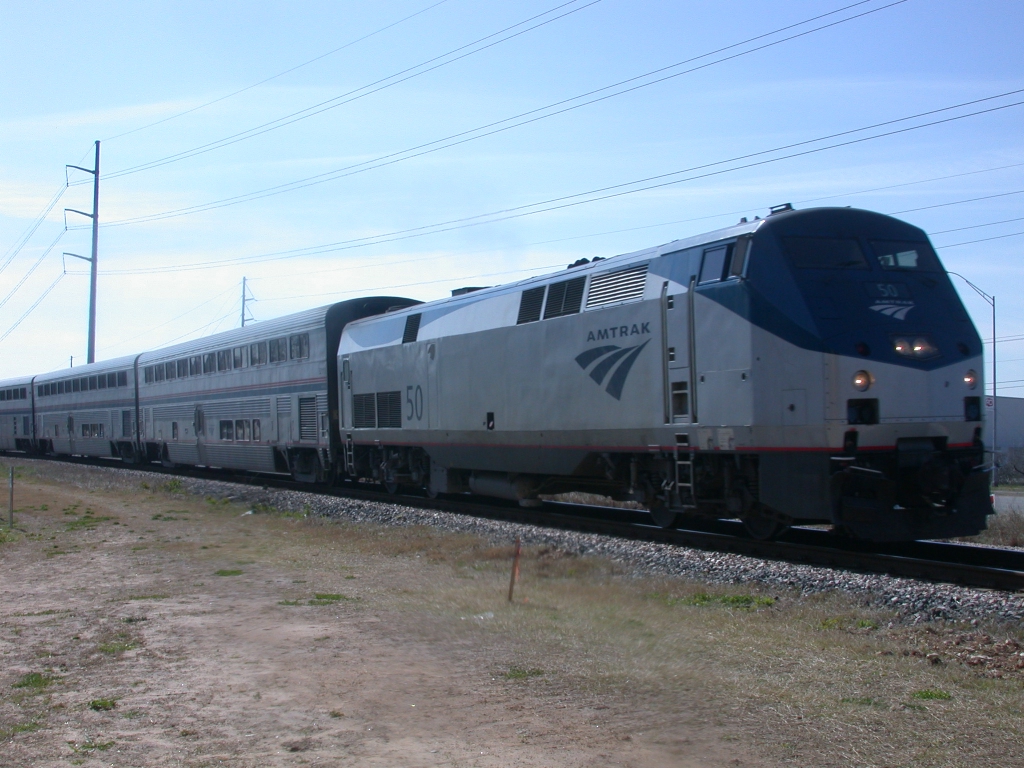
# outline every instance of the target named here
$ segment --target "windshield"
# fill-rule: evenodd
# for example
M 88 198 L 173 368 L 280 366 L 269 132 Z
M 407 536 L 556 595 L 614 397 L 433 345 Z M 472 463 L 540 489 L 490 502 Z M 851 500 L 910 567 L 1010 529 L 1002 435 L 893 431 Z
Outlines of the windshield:
M 871 241 L 871 245 L 882 268 L 886 270 L 908 270 L 939 271 L 938 260 L 929 244 L 922 242 L 892 241 Z
M 787 256 L 795 267 L 814 269 L 868 269 L 868 263 L 857 240 L 849 238 L 782 237 Z

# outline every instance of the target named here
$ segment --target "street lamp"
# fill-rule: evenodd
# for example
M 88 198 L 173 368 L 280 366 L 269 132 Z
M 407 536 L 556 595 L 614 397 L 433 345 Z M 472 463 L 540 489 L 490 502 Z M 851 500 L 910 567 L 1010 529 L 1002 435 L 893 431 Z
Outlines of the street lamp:
M 983 290 L 959 273 L 948 271 L 947 274 L 959 277 L 991 306 L 992 314 L 992 388 L 993 398 L 992 421 L 992 441 L 993 451 L 992 486 L 998 485 L 997 468 L 998 463 L 997 442 L 997 377 L 996 298 Z

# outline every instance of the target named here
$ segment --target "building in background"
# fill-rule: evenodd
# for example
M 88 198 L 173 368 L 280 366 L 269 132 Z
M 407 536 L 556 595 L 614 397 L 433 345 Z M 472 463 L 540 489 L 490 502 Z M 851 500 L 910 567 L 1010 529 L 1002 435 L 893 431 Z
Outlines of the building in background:
M 1024 398 L 997 396 L 997 449 L 1000 459 L 1000 468 L 998 476 L 1001 482 L 1019 482 L 1024 474 L 1024 419 Z M 993 398 L 988 395 L 985 399 L 986 411 L 985 445 L 988 449 L 992 449 L 992 412 Z

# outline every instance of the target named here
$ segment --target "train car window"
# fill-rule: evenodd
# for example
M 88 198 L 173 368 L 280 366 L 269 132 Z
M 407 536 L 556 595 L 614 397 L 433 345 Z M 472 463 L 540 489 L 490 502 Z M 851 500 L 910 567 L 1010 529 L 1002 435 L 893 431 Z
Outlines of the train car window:
M 254 366 L 266 364 L 267 360 L 267 346 L 266 342 L 258 342 L 250 344 L 250 364 Z
M 739 277 L 743 275 L 745 269 L 745 265 L 750 243 L 750 237 L 743 237 L 738 239 L 734 245 L 732 254 L 730 260 L 730 264 L 728 272 L 728 277 Z
M 522 292 L 517 324 L 521 324 L 533 322 L 540 320 L 541 314 L 546 289 L 546 285 L 535 288 L 526 290 Z
M 81 384 L 80 379 L 75 379 L 71 381 L 72 387 L 72 392 L 81 392 Z
M 206 374 L 216 372 L 216 353 L 208 353 L 203 356 L 203 373 Z
M 148 384 L 154 381 L 153 366 L 147 366 L 144 370 L 144 382 Z
M 120 387 L 124 386 L 128 386 L 127 371 L 119 371 L 116 375 L 117 386 Z
M 178 423 L 176 422 L 172 422 L 171 427 L 171 440 L 178 440 L 179 436 Z
M 57 393 L 60 394 L 64 394 L 64 383 L 65 382 L 61 381 L 57 383 Z
M 192 376 L 200 375 L 202 372 L 202 360 L 201 356 L 194 356 L 189 358 L 188 359 L 188 363 L 189 375 Z
M 154 379 L 156 382 L 165 381 L 165 368 L 163 364 L 159 364 L 154 367 Z
M 21 388 L 20 393 L 20 399 L 26 399 L 27 397 L 27 392 L 26 388 Z
M 402 340 L 402 344 L 411 343 L 417 341 L 419 328 L 422 316 L 422 313 L 407 315 Z
M 234 422 L 230 420 L 219 420 L 219 431 L 221 440 L 234 440 Z
M 165 378 L 168 380 L 173 380 L 176 376 L 176 363 L 172 361 L 165 364 L 165 371 L 166 373 Z
M 235 439 L 238 441 L 249 441 L 251 434 L 251 422 L 248 420 L 235 420 Z
M 580 312 L 586 277 L 580 277 L 571 280 L 550 284 L 544 314 L 545 319 L 575 314 Z
M 870 269 L 858 240 L 850 238 L 783 237 L 784 249 L 791 263 L 797 268 L 818 269 Z
M 882 268 L 886 270 L 940 271 L 938 260 L 929 244 L 921 242 L 877 241 L 871 241 L 871 245 Z
M 271 363 L 287 361 L 288 357 L 288 341 L 286 337 L 269 341 L 269 362 Z
M 189 359 L 181 359 L 176 362 L 177 378 L 186 378 L 189 374 Z
M 309 357 L 309 333 L 294 335 L 289 338 L 289 353 L 291 359 L 305 359 Z
M 255 443 L 261 441 L 261 427 L 259 419 L 252 419 L 252 439 Z
M 108 373 L 107 376 L 107 388 L 116 388 L 117 384 L 117 373 Z
M 88 377 L 89 386 L 89 390 L 93 390 L 97 389 L 98 384 L 96 375 Z
M 235 369 L 239 369 L 247 367 L 246 352 L 246 347 L 237 347 L 232 350 L 233 360 L 233 366 Z
M 700 285 L 719 281 L 723 279 L 726 267 L 728 265 L 730 253 L 733 249 L 732 245 L 711 248 L 704 252 L 698 281 Z
M 228 350 L 222 350 L 217 352 L 217 370 L 220 372 L 225 372 L 231 370 L 232 366 L 232 354 L 230 349 Z
M 6 390 L 0 390 L 0 402 L 6 401 L 8 398 L 7 399 L 8 391 Z
M 102 374 L 97 376 L 98 389 L 107 389 L 107 378 L 105 374 Z

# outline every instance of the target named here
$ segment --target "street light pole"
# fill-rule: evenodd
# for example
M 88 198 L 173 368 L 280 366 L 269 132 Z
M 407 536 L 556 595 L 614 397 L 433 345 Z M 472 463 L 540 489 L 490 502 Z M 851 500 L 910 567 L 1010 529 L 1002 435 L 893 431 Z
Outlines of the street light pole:
M 997 471 L 998 467 L 997 428 L 998 424 L 997 415 L 998 406 L 997 397 L 997 352 L 996 321 L 996 297 L 986 292 L 962 275 L 951 271 L 946 274 L 958 276 L 990 305 L 992 314 L 992 389 L 993 397 L 992 420 L 992 445 L 993 451 L 992 486 L 998 485 L 998 478 Z

